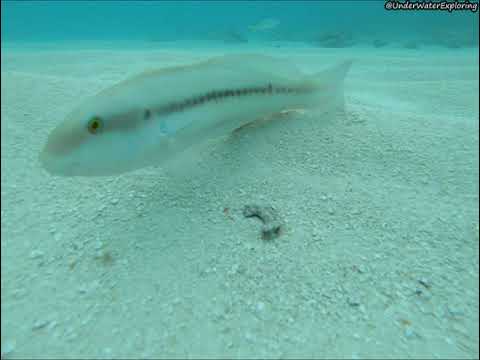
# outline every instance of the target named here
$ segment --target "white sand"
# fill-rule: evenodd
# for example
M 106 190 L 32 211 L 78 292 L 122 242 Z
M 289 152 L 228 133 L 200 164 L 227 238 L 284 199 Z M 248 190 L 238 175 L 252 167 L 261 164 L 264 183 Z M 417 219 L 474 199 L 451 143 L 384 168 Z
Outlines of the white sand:
M 479 358 L 479 322 L 478 147 L 479 143 L 478 50 L 325 49 L 302 47 L 252 49 L 251 45 L 232 50 L 181 45 L 184 49 L 167 46 L 163 49 L 54 50 L 2 49 L 1 162 L 1 334 L 2 358 L 89 357 L 275 357 L 416 358 L 420 357 Z M 142 69 L 195 61 L 221 52 L 254 50 L 290 58 L 307 71 L 315 71 L 348 57 L 357 59 L 346 80 L 346 115 L 324 121 L 308 116 L 280 121 L 211 146 L 192 158 L 197 165 L 177 175 L 153 167 L 114 178 L 53 178 L 40 167 L 37 157 L 49 131 L 83 98 Z M 259 221 L 242 217 L 241 208 L 252 202 L 276 206 L 287 224 L 287 232 L 272 242 L 261 241 Z

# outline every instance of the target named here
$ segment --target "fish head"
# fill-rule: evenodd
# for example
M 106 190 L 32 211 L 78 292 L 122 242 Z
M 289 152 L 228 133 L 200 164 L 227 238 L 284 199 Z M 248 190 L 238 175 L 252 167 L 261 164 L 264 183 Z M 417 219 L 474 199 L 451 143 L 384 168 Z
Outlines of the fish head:
M 87 101 L 71 112 L 49 135 L 47 141 L 40 154 L 39 159 L 43 167 L 52 174 L 63 176 L 103 176 L 120 174 L 141 167 L 146 156 L 144 142 L 142 142 L 146 129 L 142 129 L 142 122 L 148 121 L 148 112 L 120 98 L 116 99 L 97 97 Z

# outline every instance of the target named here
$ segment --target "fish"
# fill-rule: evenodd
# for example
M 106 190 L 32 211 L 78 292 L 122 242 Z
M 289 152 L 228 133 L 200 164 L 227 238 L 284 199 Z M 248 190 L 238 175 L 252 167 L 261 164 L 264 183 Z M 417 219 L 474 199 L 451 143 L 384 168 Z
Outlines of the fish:
M 114 176 L 150 166 L 159 166 L 175 159 L 177 155 L 183 153 L 197 144 L 226 135 L 255 121 L 289 109 L 325 108 L 343 97 L 343 80 L 353 61 L 348 60 L 326 70 L 313 74 L 306 74 L 300 71 L 296 65 L 286 59 L 257 54 L 231 54 L 212 58 L 188 65 L 175 66 L 141 73 L 105 89 L 83 100 L 49 134 L 46 142 L 39 154 L 40 165 L 49 173 L 58 176 Z
M 253 32 L 264 31 L 271 30 L 277 27 L 280 23 L 281 22 L 277 19 L 272 18 L 268 18 L 262 20 L 255 24 L 249 26 L 248 29 Z

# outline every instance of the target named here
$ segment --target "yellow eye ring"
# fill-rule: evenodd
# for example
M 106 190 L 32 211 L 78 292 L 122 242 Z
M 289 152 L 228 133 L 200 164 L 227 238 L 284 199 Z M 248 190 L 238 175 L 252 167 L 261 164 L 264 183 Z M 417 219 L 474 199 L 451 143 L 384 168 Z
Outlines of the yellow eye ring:
M 92 134 L 96 134 L 100 132 L 98 131 L 101 131 L 103 127 L 103 122 L 101 118 L 97 116 L 93 116 L 89 121 L 87 127 L 88 131 Z

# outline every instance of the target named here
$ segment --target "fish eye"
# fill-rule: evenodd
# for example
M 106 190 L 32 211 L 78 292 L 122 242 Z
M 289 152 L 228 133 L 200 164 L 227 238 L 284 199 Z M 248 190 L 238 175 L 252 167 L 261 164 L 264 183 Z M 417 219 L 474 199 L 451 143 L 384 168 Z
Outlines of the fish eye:
M 103 121 L 100 117 L 96 116 L 93 116 L 89 121 L 87 126 L 88 130 L 91 134 L 97 134 L 103 127 Z

